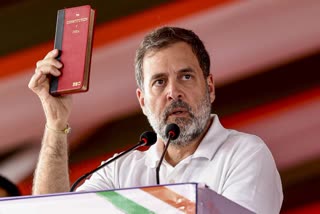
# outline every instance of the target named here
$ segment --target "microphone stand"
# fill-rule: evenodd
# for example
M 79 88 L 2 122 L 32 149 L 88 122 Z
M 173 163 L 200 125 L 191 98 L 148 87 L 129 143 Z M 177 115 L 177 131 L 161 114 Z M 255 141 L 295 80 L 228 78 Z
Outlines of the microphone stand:
M 169 138 L 167 143 L 165 147 L 161 157 L 159 161 L 158 166 L 156 168 L 156 180 L 158 186 L 160 183 L 159 173 L 161 165 L 163 161 L 163 160 L 168 148 L 171 141 L 171 139 L 172 135 L 170 134 L 169 133 Z
M 143 146 L 147 144 L 147 142 L 143 140 L 140 141 L 140 142 L 129 149 L 121 153 L 113 158 L 110 159 L 106 162 L 98 167 L 87 173 L 82 176 L 75 181 L 70 189 L 70 192 L 73 192 L 74 190 L 82 180 L 86 178 L 93 173 L 102 168 L 108 164 L 116 160 L 126 154 L 133 150 L 137 149 L 138 147 Z
M 158 166 L 156 168 L 156 180 L 158 186 L 160 183 L 159 173 L 161 165 L 163 161 L 163 160 L 168 148 L 171 141 L 172 140 L 174 140 L 178 138 L 180 134 L 180 129 L 178 125 L 173 123 L 172 123 L 168 125 L 167 126 L 165 130 L 166 138 L 167 136 L 168 140 L 161 157 L 159 161 Z

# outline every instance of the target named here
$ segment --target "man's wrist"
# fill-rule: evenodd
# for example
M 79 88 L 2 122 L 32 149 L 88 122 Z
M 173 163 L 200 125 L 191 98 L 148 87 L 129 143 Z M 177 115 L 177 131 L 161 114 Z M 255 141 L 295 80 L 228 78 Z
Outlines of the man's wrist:
M 63 129 L 58 129 L 52 128 L 46 123 L 45 125 L 46 129 L 52 131 L 56 133 L 65 134 L 69 134 L 71 132 L 71 128 L 68 123 L 67 123 L 65 128 Z

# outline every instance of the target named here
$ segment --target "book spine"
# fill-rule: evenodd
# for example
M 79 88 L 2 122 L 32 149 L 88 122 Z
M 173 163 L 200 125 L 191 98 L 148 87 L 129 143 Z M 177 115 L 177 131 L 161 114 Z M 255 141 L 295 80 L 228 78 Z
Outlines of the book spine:
M 59 50 L 59 54 L 57 58 L 60 62 L 61 60 L 62 43 L 63 39 L 64 24 L 65 16 L 65 11 L 63 8 L 62 10 L 58 10 L 56 26 L 55 38 L 54 43 L 54 49 L 58 49 Z M 58 82 L 59 78 L 54 76 L 52 76 L 50 82 L 51 80 L 50 89 L 50 93 L 54 94 L 58 89 Z

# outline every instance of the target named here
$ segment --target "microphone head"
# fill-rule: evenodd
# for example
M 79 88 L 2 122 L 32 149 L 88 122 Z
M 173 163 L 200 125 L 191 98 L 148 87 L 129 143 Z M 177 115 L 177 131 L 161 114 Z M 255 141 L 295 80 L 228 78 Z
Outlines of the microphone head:
M 151 131 L 145 131 L 147 132 L 143 132 L 140 137 L 140 141 L 141 141 L 145 142 L 145 146 L 150 146 L 154 144 L 157 140 L 157 136 L 155 132 Z
M 180 128 L 175 124 L 174 123 L 167 125 L 167 126 L 165 130 L 166 137 L 169 139 L 174 140 L 178 138 L 180 133 Z

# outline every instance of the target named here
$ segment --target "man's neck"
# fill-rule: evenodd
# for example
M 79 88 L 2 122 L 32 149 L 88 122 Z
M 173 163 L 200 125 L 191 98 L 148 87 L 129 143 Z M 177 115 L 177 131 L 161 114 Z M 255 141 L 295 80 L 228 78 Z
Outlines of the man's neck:
M 213 118 L 211 118 L 208 122 L 206 126 L 205 130 L 200 136 L 193 140 L 188 144 L 183 146 L 176 145 L 170 144 L 172 145 L 169 145 L 167 154 L 166 154 L 165 158 L 168 163 L 174 167 L 175 166 L 181 161 L 194 153 L 198 147 L 208 130 L 211 125 Z

